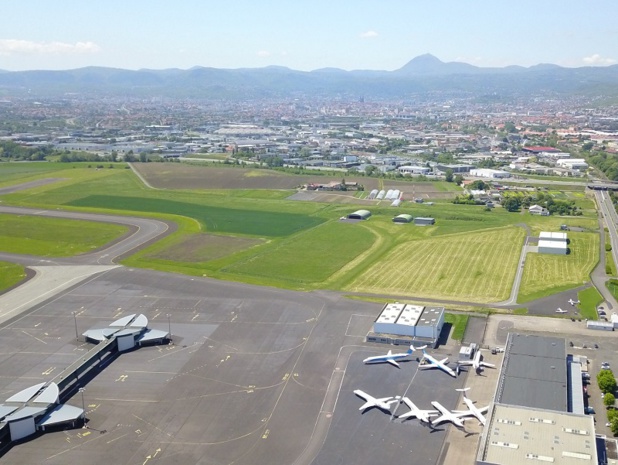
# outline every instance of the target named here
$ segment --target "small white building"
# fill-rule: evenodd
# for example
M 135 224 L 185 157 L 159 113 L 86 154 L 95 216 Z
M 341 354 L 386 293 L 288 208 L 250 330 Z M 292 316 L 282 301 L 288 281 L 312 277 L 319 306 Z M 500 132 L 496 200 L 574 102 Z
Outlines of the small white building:
M 586 163 L 585 159 L 560 159 L 556 161 L 557 166 L 558 166 L 574 170 L 585 170 L 590 166 Z
M 535 215 L 547 216 L 549 215 L 549 211 L 545 208 L 541 206 L 537 205 L 533 205 L 529 207 L 529 213 Z

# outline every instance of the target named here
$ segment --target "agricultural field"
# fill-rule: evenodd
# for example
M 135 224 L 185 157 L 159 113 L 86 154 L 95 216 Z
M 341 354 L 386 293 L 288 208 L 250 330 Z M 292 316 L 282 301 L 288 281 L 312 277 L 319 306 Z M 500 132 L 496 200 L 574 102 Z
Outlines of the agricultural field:
M 528 253 L 522 279 L 518 301 L 521 303 L 546 296 L 581 285 L 589 281 L 589 275 L 598 262 L 599 258 L 599 234 L 593 233 L 569 232 L 568 236 L 570 240 L 569 248 L 571 252 L 567 255 L 557 255 L 533 253 Z
M 19 254 L 29 254 L 47 257 L 54 257 L 71 256 L 91 251 L 123 235 L 129 230 L 124 226 L 114 224 L 50 218 L 32 216 L 0 215 L 0 251 Z
M 344 177 L 347 182 L 356 182 L 363 185 L 367 193 L 373 189 L 400 189 L 410 201 L 415 197 L 421 197 L 425 199 L 452 199 L 462 189 L 452 183 L 438 182 L 410 182 L 362 176 L 328 176 L 318 173 L 310 173 L 302 175 L 297 175 L 263 169 L 255 169 L 239 167 L 232 165 L 228 167 L 219 167 L 195 165 L 180 163 L 135 163 L 134 167 L 153 187 L 164 189 L 277 189 L 292 190 L 309 183 L 317 183 L 324 184 L 335 181 L 339 183 Z
M 435 238 L 407 242 L 396 247 L 381 261 L 368 269 L 346 288 L 350 291 L 422 296 L 428 298 L 456 300 L 475 302 L 493 302 L 506 299 L 510 293 L 525 232 L 522 228 L 506 227 L 498 229 L 449 235 Z

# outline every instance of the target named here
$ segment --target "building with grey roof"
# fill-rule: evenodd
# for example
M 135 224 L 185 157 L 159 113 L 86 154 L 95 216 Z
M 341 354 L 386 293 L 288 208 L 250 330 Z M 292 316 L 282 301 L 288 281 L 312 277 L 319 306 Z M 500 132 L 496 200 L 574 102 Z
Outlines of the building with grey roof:
M 513 465 L 541 463 L 558 463 L 562 465 L 581 465 L 598 463 L 595 440 L 594 417 L 563 412 L 536 409 L 519 406 L 493 404 L 487 416 L 487 422 L 482 435 L 476 461 L 476 465 Z
M 547 337 L 510 333 L 508 338 L 496 392 L 495 402 L 499 403 L 567 412 L 567 380 L 566 341 L 562 338 Z

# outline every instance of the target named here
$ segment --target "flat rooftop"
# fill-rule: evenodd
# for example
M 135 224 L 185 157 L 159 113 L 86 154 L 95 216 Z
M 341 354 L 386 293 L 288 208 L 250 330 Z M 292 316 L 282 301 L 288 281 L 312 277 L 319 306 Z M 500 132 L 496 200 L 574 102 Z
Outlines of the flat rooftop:
M 508 338 L 495 399 L 497 403 L 565 412 L 567 411 L 567 385 L 566 344 L 563 338 L 546 337 L 511 333 Z
M 525 463 L 558 463 L 562 465 L 579 464 L 598 464 L 597 459 L 593 418 L 589 416 L 509 405 L 493 404 L 489 414 L 489 419 L 482 437 L 476 462 L 491 463 L 505 465 L 519 465 Z

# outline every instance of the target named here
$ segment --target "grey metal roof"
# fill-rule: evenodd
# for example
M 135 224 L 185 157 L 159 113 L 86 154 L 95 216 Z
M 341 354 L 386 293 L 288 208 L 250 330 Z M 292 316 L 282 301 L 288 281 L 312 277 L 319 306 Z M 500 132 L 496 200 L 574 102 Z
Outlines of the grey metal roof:
M 0 419 L 4 418 L 5 417 L 15 411 L 19 407 L 15 406 L 12 406 L 0 405 Z
M 75 421 L 79 419 L 84 413 L 83 409 L 69 405 L 63 404 L 57 406 L 48 412 L 38 423 L 39 426 L 48 426 Z
M 13 402 L 26 403 L 44 387 L 46 383 L 44 382 L 29 387 L 21 391 L 20 391 L 7 399 L 6 398 L 6 402 Z
M 43 413 L 47 410 L 47 407 L 36 407 L 26 406 L 7 416 L 4 420 L 6 422 L 10 422 L 20 420 L 22 419 L 39 415 Z
M 506 347 L 505 356 L 501 372 L 495 401 L 499 403 L 567 412 L 567 382 L 566 349 L 565 340 L 560 338 L 525 335 L 511 333 Z

